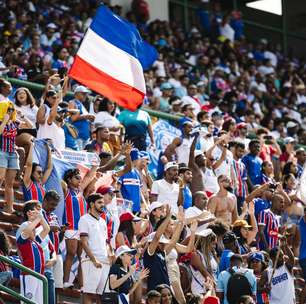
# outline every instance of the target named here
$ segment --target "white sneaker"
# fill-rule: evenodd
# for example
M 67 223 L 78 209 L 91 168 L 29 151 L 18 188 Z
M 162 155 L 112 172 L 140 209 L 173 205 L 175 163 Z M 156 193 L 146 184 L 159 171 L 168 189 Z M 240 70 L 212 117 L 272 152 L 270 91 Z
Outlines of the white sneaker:
M 64 290 L 66 288 L 70 288 L 74 286 L 73 283 L 68 282 L 64 282 L 63 286 Z

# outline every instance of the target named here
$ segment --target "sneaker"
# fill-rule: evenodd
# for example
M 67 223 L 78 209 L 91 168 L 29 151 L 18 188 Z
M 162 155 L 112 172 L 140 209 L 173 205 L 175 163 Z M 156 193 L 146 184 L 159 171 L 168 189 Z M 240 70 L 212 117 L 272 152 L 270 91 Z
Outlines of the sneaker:
M 63 286 L 64 290 L 66 288 L 72 288 L 74 286 L 73 283 L 68 282 L 64 282 Z

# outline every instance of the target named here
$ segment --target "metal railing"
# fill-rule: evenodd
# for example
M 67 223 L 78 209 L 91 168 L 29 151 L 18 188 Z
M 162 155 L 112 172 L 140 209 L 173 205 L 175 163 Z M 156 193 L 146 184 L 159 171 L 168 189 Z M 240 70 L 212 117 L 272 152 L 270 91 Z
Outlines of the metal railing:
M 1 284 L 0 285 L 0 291 L 1 291 L 5 292 L 18 299 L 28 304 L 48 304 L 48 283 L 46 277 L 26 267 L 21 264 L 14 261 L 4 256 L 0 256 L 0 261 L 1 261 L 7 264 L 31 275 L 42 281 L 43 285 L 43 303 L 37 303 L 31 300 L 26 298 L 20 294 L 9 288 Z

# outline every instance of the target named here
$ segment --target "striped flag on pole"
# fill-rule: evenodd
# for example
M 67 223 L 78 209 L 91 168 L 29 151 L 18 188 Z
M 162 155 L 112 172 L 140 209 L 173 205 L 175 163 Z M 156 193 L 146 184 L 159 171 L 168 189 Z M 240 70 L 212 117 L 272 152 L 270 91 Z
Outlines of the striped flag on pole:
M 69 72 L 69 76 L 79 82 L 85 85 L 94 91 L 108 98 L 123 107 L 133 111 L 142 104 L 146 91 L 143 70 L 149 68 L 157 58 L 157 52 L 154 47 L 143 41 L 138 31 L 134 25 L 122 19 L 116 15 L 103 4 L 98 10 L 96 15 L 90 26 L 74 59 L 74 62 Z

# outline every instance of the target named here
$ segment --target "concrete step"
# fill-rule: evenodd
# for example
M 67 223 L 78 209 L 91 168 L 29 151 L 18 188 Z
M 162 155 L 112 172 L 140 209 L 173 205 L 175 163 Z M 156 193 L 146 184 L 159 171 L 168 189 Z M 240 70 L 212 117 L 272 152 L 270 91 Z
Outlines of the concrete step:
M 24 204 L 15 202 L 13 204 L 14 211 L 15 210 L 22 213 L 23 211 Z M 6 204 L 5 200 L 0 200 L 0 208 L 4 208 L 5 204 Z
M 23 193 L 23 192 L 19 190 L 15 190 L 14 188 L 14 196 L 15 200 L 23 201 L 24 200 Z M 0 197 L 4 197 L 4 188 L 1 188 L 0 191 Z

